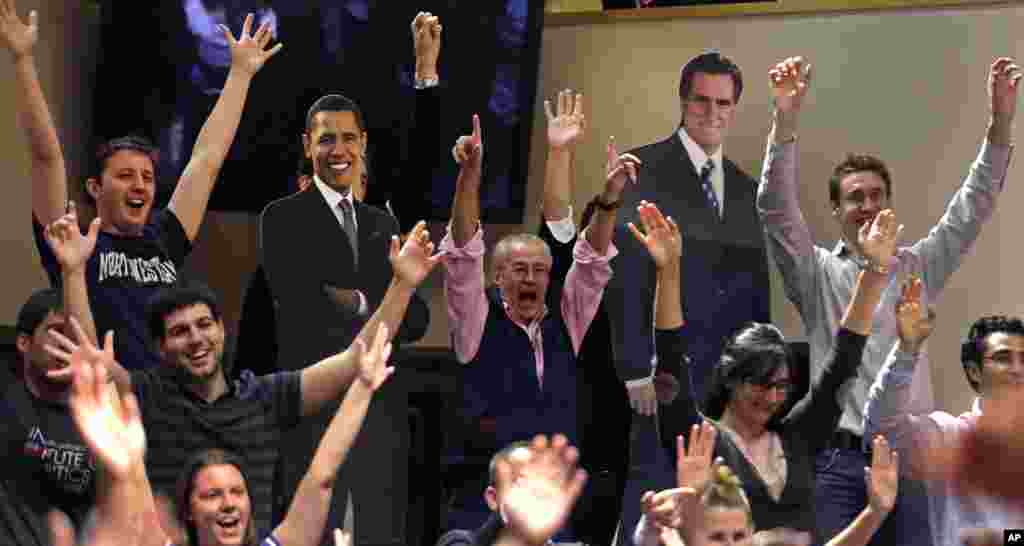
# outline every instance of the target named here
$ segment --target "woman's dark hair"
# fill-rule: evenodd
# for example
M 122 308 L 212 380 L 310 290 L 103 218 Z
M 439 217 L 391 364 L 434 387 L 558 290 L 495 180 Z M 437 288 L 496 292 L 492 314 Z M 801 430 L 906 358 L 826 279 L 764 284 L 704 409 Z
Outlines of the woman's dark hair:
M 789 366 L 791 359 L 790 351 L 781 332 L 773 325 L 765 323 L 748 323 L 742 327 L 727 340 L 719 361 L 712 371 L 710 384 L 703 408 L 704 415 L 710 419 L 717 420 L 721 418 L 737 387 L 745 383 L 754 384 L 767 384 L 779 369 Z M 773 417 L 768 426 L 775 425 L 782 416 L 781 413 Z
M 236 467 L 248 487 L 249 481 L 245 463 L 241 456 L 225 450 L 217 449 L 208 449 L 196 453 L 186 464 L 177 481 L 175 499 L 175 510 L 178 523 L 185 529 L 188 542 L 190 546 L 198 546 L 198 535 L 194 522 L 190 521 L 190 500 L 194 487 L 196 475 L 206 467 L 218 465 L 230 465 Z M 255 525 L 250 507 L 250 515 L 248 524 L 244 534 L 244 545 L 257 545 L 257 539 Z

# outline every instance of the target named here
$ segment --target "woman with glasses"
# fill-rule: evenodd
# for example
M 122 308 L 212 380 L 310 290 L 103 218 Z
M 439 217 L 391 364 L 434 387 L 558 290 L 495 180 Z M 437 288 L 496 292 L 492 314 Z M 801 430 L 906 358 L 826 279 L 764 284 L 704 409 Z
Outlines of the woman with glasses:
M 793 384 L 790 356 L 784 337 L 774 325 L 755 323 L 746 325 L 730 337 L 711 376 L 707 399 L 701 409 L 686 387 L 679 393 L 696 429 L 700 420 L 708 420 L 714 430 L 713 453 L 737 474 L 750 501 L 759 545 L 783 540 L 810 543 L 815 528 L 813 498 L 816 453 L 825 448 L 840 415 L 837 392 L 857 371 L 876 307 L 890 277 L 888 266 L 893 257 L 899 232 L 893 212 L 887 209 L 863 224 L 858 237 L 867 266 L 849 280 L 857 289 L 837 332 L 833 351 L 820 376 L 814 378 L 809 394 L 787 413 L 783 412 Z M 682 333 L 684 323 L 679 290 L 681 244 L 677 227 L 651 204 L 641 204 L 640 217 L 645 233 L 630 227 L 646 246 L 657 264 L 658 285 L 655 318 L 657 355 L 660 362 L 685 360 L 687 350 Z M 702 320 L 701 315 L 714 313 L 715 309 L 690 309 L 688 320 Z M 686 457 L 680 455 L 678 465 L 685 470 Z M 865 521 L 869 529 L 881 521 Z

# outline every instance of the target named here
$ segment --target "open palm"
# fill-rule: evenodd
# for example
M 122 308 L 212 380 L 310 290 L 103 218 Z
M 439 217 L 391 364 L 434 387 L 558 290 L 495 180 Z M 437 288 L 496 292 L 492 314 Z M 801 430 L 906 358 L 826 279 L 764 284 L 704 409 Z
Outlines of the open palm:
M 865 478 L 867 484 L 870 505 L 881 513 L 888 514 L 894 508 L 898 492 L 898 484 L 899 480 L 898 469 L 898 453 L 891 449 L 883 436 L 878 436 L 873 440 L 872 462 L 871 467 L 867 470 Z
M 644 244 L 659 270 L 674 261 L 678 263 L 682 249 L 682 239 L 677 225 L 671 217 L 667 218 L 660 211 L 655 204 L 642 201 L 638 208 L 639 217 L 644 229 L 642 233 L 632 222 L 627 225 L 637 240 Z
M 375 392 L 394 372 L 394 368 L 386 365 L 393 347 L 389 341 L 389 330 L 386 324 L 381 323 L 373 341 L 368 349 L 362 339 L 357 338 L 354 343 L 357 349 L 357 357 L 359 364 L 359 377 L 366 387 Z
M 233 68 L 238 68 L 252 75 L 256 74 L 262 67 L 266 61 L 280 51 L 283 45 L 279 43 L 269 50 L 265 49 L 273 37 L 269 22 L 264 22 L 259 28 L 254 35 L 250 35 L 254 19 L 254 14 L 250 14 L 246 17 L 241 34 L 237 41 L 226 26 L 220 27 L 230 47 Z
M 0 0 L 0 34 L 5 46 L 11 53 L 16 58 L 29 54 L 38 40 L 38 13 L 34 10 L 30 12 L 27 25 L 18 17 L 16 5 L 14 0 Z
M 564 526 L 586 480 L 585 471 L 575 468 L 579 452 L 569 445 L 564 435 L 556 435 L 549 445 L 546 436 L 537 436 L 530 445 L 531 457 L 518 468 L 519 478 L 513 478 L 513 471 L 507 460 L 498 461 L 496 472 L 498 490 L 504 492 L 501 501 L 510 531 L 522 538 L 528 544 L 542 544 Z
M 585 130 L 585 117 L 583 111 L 583 94 L 573 95 L 571 90 L 559 91 L 557 102 L 556 111 L 553 112 L 549 101 L 545 100 L 544 105 L 548 123 L 548 140 L 550 147 L 561 148 L 575 143 L 583 137 Z

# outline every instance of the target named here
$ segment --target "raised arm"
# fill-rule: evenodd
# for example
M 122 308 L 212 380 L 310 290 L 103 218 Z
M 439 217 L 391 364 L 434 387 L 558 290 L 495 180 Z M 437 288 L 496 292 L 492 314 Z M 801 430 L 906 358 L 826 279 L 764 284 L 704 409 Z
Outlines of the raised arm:
M 473 133 L 468 136 L 460 136 L 452 150 L 453 155 L 460 166 L 451 216 L 451 233 L 456 247 L 462 248 L 472 239 L 478 229 L 480 218 L 480 190 L 482 171 L 483 143 L 479 115 L 473 114 Z
M 18 120 L 26 134 L 29 145 L 32 170 L 32 210 L 35 218 L 41 225 L 48 225 L 64 215 L 67 200 L 67 179 L 65 162 L 53 120 L 40 85 L 33 49 L 38 40 L 38 15 L 36 11 L 30 12 L 27 25 L 18 16 L 15 0 L 1 0 L 0 5 L 0 38 L 11 55 L 14 64 L 18 98 Z
M 353 357 L 358 363 L 358 375 L 346 394 L 343 401 L 320 441 L 309 468 L 299 485 L 288 511 L 280 525 L 273 531 L 273 535 L 282 546 L 314 546 L 320 544 L 339 468 L 345 460 L 366 415 L 373 395 L 395 370 L 385 365 L 391 351 L 389 328 L 385 324 L 380 324 L 368 349 L 362 338 L 357 338 L 353 345 Z
M 230 47 L 232 62 L 225 84 L 211 113 L 198 134 L 191 156 L 171 197 L 168 207 L 178 218 L 190 240 L 194 240 L 202 222 L 214 184 L 236 134 L 252 79 L 267 60 L 281 50 L 283 44 L 278 44 L 268 50 L 264 49 L 273 38 L 268 21 L 261 25 L 254 35 L 250 35 L 254 17 L 249 13 L 240 36 L 237 41 L 228 29 L 222 26 L 222 32 Z
M 685 354 L 671 354 L 676 349 L 681 349 L 679 331 L 684 323 L 681 302 L 681 262 L 682 238 L 677 225 L 671 217 L 666 219 L 655 205 L 642 201 L 637 210 L 643 229 L 642 233 L 632 222 L 626 225 L 638 242 L 645 247 L 655 263 L 657 283 L 655 293 L 655 315 L 656 345 L 659 361 L 664 357 L 674 362 L 679 362 L 685 358 Z M 628 387 L 631 406 L 641 415 L 654 415 L 656 408 L 656 393 L 653 381 L 645 381 Z
M 878 435 L 873 441 L 871 468 L 866 469 L 865 479 L 868 487 L 868 504 L 858 516 L 838 535 L 827 542 L 825 546 L 866 546 L 871 540 L 895 505 L 898 489 L 899 478 L 898 473 L 899 462 L 898 452 L 890 449 L 884 437 Z
M 373 342 L 372 335 L 380 336 L 379 329 L 382 325 L 386 336 L 398 331 L 415 290 L 442 259 L 443 253 L 433 254 L 434 245 L 430 241 L 430 235 L 426 228 L 426 222 L 421 221 L 416 226 L 400 250 L 397 235 L 392 238 L 389 258 L 394 274 L 380 306 L 362 328 L 356 339 L 362 341 L 363 347 Z M 311 415 L 319 411 L 329 402 L 335 400 L 351 385 L 359 367 L 359 356 L 363 350 L 354 342 L 348 349 L 304 369 L 301 377 L 303 408 L 303 415 Z M 391 341 L 389 337 L 383 341 Z
M 628 181 L 637 182 L 637 170 L 641 162 L 636 156 L 626 153 L 619 155 L 613 139 L 607 145 L 608 156 L 606 184 L 603 192 L 598 198 L 596 211 L 590 225 L 586 231 L 586 239 L 599 255 L 604 255 L 609 247 L 614 231 L 618 207 L 621 203 L 622 194 Z
M 76 337 L 87 339 L 94 344 L 98 343 L 98 335 L 91 309 L 86 278 L 86 270 L 89 259 L 93 253 L 102 219 L 97 217 L 90 224 L 88 233 L 83 235 L 80 229 L 74 202 L 68 202 L 68 213 L 44 228 L 44 236 L 61 269 L 61 282 L 64 310 L 67 316 L 76 320 L 80 332 L 76 332 Z M 106 367 L 120 392 L 126 393 L 131 391 L 131 375 L 115 360 L 111 360 Z M 58 348 L 54 354 L 65 360 L 77 349 L 76 344 L 65 338 L 54 338 Z M 62 369 L 50 374 L 71 374 L 71 369 Z
M 866 341 L 871 332 L 873 315 L 883 292 L 889 281 L 897 241 L 903 227 L 898 225 L 894 213 L 888 209 L 879 213 L 871 223 L 865 223 L 858 235 L 858 241 L 870 265 L 859 274 L 855 290 L 836 336 L 835 346 L 824 365 L 824 371 L 811 387 L 809 395 L 796 405 L 786 418 L 787 424 L 800 430 L 810 439 L 809 443 L 814 451 L 823 448 L 841 413 L 835 394 L 846 381 L 853 377 L 861 362 Z
M 453 349 L 459 362 L 466 364 L 473 360 L 479 348 L 488 314 L 488 303 L 484 285 L 484 273 L 483 260 L 485 251 L 480 220 L 479 196 L 483 151 L 483 144 L 478 116 L 473 115 L 474 130 L 472 135 L 459 137 L 451 152 L 460 166 L 460 172 L 457 180 L 449 230 L 441 244 L 441 250 L 447 254 L 444 285 Z
M 542 217 L 549 222 L 574 219 L 570 218 L 573 190 L 572 167 L 574 145 L 583 137 L 585 129 L 585 117 L 583 111 L 583 94 L 574 95 L 567 89 L 558 93 L 556 110 L 552 112 L 551 103 L 545 99 L 544 103 L 548 126 L 547 131 L 548 151 L 545 174 Z M 555 233 L 556 237 L 561 234 Z
M 904 284 L 900 300 L 896 307 L 897 331 L 900 339 L 872 384 L 865 407 L 864 435 L 883 435 L 891 445 L 902 453 L 904 461 L 904 472 L 913 477 L 927 476 L 926 461 L 929 450 L 936 447 L 941 441 L 941 432 L 937 423 L 929 417 L 910 413 L 913 376 L 922 346 L 933 330 L 935 315 L 921 304 L 922 280 L 914 278 Z
M 811 66 L 802 57 L 793 57 L 777 64 L 768 72 L 775 107 L 773 112 L 774 122 L 767 146 L 761 179 L 757 194 L 757 209 L 766 233 L 772 256 L 782 276 L 787 298 L 795 304 L 806 322 L 814 320 L 809 305 L 813 296 L 812 285 L 815 279 L 814 245 L 809 228 L 800 209 L 798 195 L 796 130 L 803 101 L 810 86 Z
M 1020 68 L 1009 58 L 999 58 L 992 63 L 987 80 L 990 101 L 987 137 L 960 188 L 952 197 L 943 216 L 925 237 L 912 246 L 911 250 L 921 261 L 920 271 L 929 300 L 934 300 L 970 250 L 980 233 L 982 227 L 994 214 L 998 196 L 1002 192 L 1012 153 L 1012 129 L 1018 100 L 1019 82 L 1022 75 Z
M 137 401 L 131 393 L 120 397 L 103 378 L 108 374 L 107 368 L 114 360 L 112 334 L 107 334 L 102 351 L 88 339 L 80 338 L 78 348 L 70 355 L 70 362 L 75 374 L 69 404 L 71 414 L 84 441 L 102 469 L 101 490 L 97 496 L 96 521 L 94 545 L 137 544 L 141 546 L 167 546 L 168 534 L 162 529 L 145 470 L 145 434 Z

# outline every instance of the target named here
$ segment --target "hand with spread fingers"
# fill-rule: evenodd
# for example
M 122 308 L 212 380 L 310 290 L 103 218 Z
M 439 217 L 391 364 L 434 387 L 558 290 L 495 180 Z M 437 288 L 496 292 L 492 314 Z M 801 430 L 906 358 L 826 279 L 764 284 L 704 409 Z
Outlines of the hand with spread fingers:
M 889 514 L 894 508 L 898 492 L 899 472 L 898 473 L 899 461 L 898 452 L 890 448 L 884 436 L 878 435 L 873 441 L 871 466 L 865 469 L 865 478 L 869 499 L 869 505 L 880 514 Z
M 583 110 L 583 94 L 578 93 L 574 96 L 571 90 L 566 89 L 558 93 L 556 110 L 552 111 L 551 102 L 545 99 L 544 104 L 548 125 L 547 133 L 549 147 L 557 149 L 562 149 L 574 145 L 584 137 L 585 131 L 585 116 Z
M 717 430 L 710 422 L 705 421 L 699 425 L 695 424 L 691 427 L 689 439 L 685 444 L 681 434 L 677 439 L 677 486 L 681 488 L 691 488 L 699 492 L 704 490 L 712 476 L 713 458 L 714 448 L 716 444 Z
M 434 245 L 430 239 L 430 234 L 427 229 L 425 221 L 419 221 L 410 233 L 404 245 L 400 245 L 398 235 L 393 236 L 389 256 L 395 280 L 404 283 L 410 287 L 417 287 L 444 257 L 442 252 L 434 253 Z
M 920 278 L 914 276 L 903 283 L 901 297 L 896 306 L 897 327 L 900 340 L 900 348 L 907 352 L 917 352 L 923 343 L 930 335 L 934 327 L 935 315 L 934 310 L 925 308 L 921 301 L 921 295 L 923 284 Z
M 31 55 L 34 47 L 38 40 L 39 33 L 38 18 L 38 12 L 34 10 L 30 11 L 27 23 L 23 22 L 17 14 L 17 8 L 14 0 L 0 0 L 0 38 L 15 60 Z
M 63 272 L 78 271 L 85 267 L 95 248 L 97 238 L 102 219 L 97 217 L 90 224 L 88 233 L 83 235 L 80 229 L 75 205 L 72 200 L 68 206 L 68 212 L 44 229 L 44 236 Z
M 499 459 L 496 464 L 497 489 L 505 492 L 502 499 L 502 512 L 507 519 L 507 529 L 523 543 L 532 546 L 540 546 L 546 543 L 566 522 L 576 501 L 581 493 L 586 480 L 586 472 L 577 468 L 578 450 L 569 444 L 565 436 L 558 434 L 549 442 L 543 434 L 535 437 L 529 447 L 531 453 L 528 461 L 519 464 L 514 477 L 512 466 L 507 460 Z
M 438 78 L 437 66 L 441 45 L 442 26 L 438 17 L 429 12 L 419 12 L 415 17 L 410 25 L 414 43 L 416 78 L 420 80 L 434 79 Z
M 772 95 L 777 111 L 787 114 L 795 114 L 799 112 L 803 104 L 804 99 L 810 87 L 812 72 L 812 65 L 802 57 L 797 56 L 788 58 L 776 64 L 769 72 L 769 77 Z
M 231 66 L 233 70 L 238 69 L 251 76 L 256 74 L 263 66 L 265 62 L 276 54 L 283 48 L 283 44 L 279 43 L 269 50 L 265 49 L 273 38 L 269 22 L 264 22 L 257 30 L 255 34 L 251 34 L 252 27 L 254 20 L 254 15 L 250 13 L 245 20 L 241 34 L 237 40 L 226 26 L 221 25 L 221 30 L 230 47 L 231 55 Z
M 872 221 L 863 223 L 858 233 L 858 243 L 864 256 L 877 267 L 887 270 L 889 263 L 895 254 L 897 243 L 902 232 L 904 226 L 897 223 L 895 212 L 891 209 L 885 209 L 878 213 Z
M 333 532 L 334 546 L 350 546 L 351 542 L 351 533 L 336 528 Z
M 634 237 L 646 247 L 659 270 L 672 265 L 678 266 L 682 250 L 682 238 L 678 226 L 671 217 L 666 218 L 655 204 L 643 200 L 637 208 L 643 229 L 643 233 L 632 223 L 627 224 Z
M 396 370 L 391 366 L 386 366 L 392 350 L 392 345 L 389 340 L 389 332 L 386 324 L 381 323 L 369 348 L 361 338 L 357 338 L 353 343 L 355 350 L 355 357 L 359 365 L 359 379 L 365 387 L 374 393 Z
M 452 149 L 452 153 L 455 160 L 464 169 L 469 169 L 479 172 L 482 166 L 483 150 L 483 143 L 479 115 L 473 114 L 473 131 L 471 135 L 464 135 L 459 137 Z

